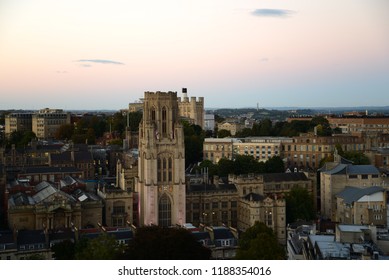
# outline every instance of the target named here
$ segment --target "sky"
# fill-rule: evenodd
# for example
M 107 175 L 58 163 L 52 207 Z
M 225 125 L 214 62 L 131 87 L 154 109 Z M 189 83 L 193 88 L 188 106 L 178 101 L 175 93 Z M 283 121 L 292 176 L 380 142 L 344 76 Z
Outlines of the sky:
M 87 109 L 119 110 L 142 98 L 145 91 L 176 91 L 180 97 L 182 88 L 188 88 L 188 96 L 204 97 L 206 108 L 278 107 L 320 107 L 389 106 L 389 1 L 385 0 L 273 0 L 144 0 L 140 1 L 122 0 L 0 0 L 0 109 L 26 109 L 57 108 L 66 110 Z

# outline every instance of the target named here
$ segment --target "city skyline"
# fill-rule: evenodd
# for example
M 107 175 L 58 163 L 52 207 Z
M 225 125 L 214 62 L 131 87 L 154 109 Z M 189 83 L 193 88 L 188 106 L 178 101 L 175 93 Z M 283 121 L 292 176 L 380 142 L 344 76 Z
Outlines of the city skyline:
M 204 96 L 206 108 L 224 108 L 261 107 L 330 107 L 389 106 L 389 39 L 387 35 L 389 26 L 389 3 L 384 0 L 309 1 L 305 0 L 288 1 L 188 1 L 168 0 L 163 2 L 151 0 L 134 3 L 126 1 L 77 1 L 53 2 L 48 0 L 22 1 L 4 0 L 0 5 L 0 95 L 2 99 L 0 109 L 40 109 L 46 107 L 61 108 L 65 110 L 88 109 L 118 110 L 141 98 L 145 91 L 177 91 L 180 97 L 181 87 L 188 88 L 188 96 Z

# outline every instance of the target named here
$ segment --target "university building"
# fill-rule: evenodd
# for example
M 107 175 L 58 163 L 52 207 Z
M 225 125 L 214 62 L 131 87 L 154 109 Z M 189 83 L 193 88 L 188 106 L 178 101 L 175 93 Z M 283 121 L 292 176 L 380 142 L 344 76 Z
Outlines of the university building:
M 179 120 L 177 92 L 145 92 L 143 114 L 143 118 L 140 124 L 139 133 L 139 150 L 137 191 L 139 194 L 139 221 L 140 225 L 148 225 L 153 224 L 162 226 L 183 225 L 186 217 L 185 210 L 185 153 L 183 127 Z

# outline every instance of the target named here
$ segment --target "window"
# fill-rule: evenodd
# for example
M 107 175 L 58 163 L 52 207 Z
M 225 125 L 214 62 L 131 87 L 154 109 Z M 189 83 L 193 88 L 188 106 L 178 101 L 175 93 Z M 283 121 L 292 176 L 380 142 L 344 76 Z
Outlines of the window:
M 362 177 L 361 178 L 366 180 L 367 178 L 368 180 L 368 175 L 364 174 L 360 176 Z
M 349 179 L 357 179 L 358 176 L 356 175 L 349 175 Z
M 165 194 L 163 194 L 159 202 L 158 210 L 159 226 L 166 227 L 170 226 L 171 224 L 171 202 L 169 197 Z
M 115 227 L 124 226 L 124 221 L 123 217 L 113 217 L 112 220 L 112 226 Z
M 231 208 L 237 207 L 237 201 L 231 201 Z
M 218 207 L 218 202 L 212 202 L 212 209 L 217 209 Z
M 222 204 L 222 208 L 227 208 L 228 206 L 228 202 L 224 202 L 223 200 Z
M 156 120 L 156 115 L 154 107 L 151 111 L 151 120 L 154 121 Z
M 199 209 L 199 203 L 193 203 L 193 209 Z
M 163 137 L 166 137 L 167 135 L 167 112 L 165 107 L 163 107 L 162 112 L 162 133 Z
M 114 206 L 113 209 L 113 213 L 114 215 L 123 214 L 125 213 L 125 207 L 124 205 L 122 206 Z

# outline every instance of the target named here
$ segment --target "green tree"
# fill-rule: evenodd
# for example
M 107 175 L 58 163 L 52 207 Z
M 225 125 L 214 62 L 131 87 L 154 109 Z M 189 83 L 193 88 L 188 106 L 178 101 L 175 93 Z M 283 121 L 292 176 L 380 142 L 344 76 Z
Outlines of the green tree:
M 208 174 L 211 178 L 212 177 L 218 174 L 218 172 L 217 165 L 213 164 L 210 160 L 203 160 L 196 169 L 197 172 L 200 172 L 206 168 L 208 169 Z
M 367 165 L 371 164 L 370 160 L 369 159 L 364 153 L 356 151 L 348 151 L 343 153 L 343 157 L 353 162 L 353 164 L 358 165 Z
M 242 131 L 237 132 L 235 136 L 238 137 L 243 137 L 241 138 L 249 137 L 253 136 L 253 130 L 249 128 L 245 128 L 241 130 Z
M 65 240 L 52 246 L 51 249 L 54 253 L 54 259 L 59 260 L 74 260 L 75 258 L 75 243 L 69 240 Z
M 148 260 L 189 260 L 210 259 L 211 254 L 210 250 L 201 245 L 188 230 L 180 228 L 164 228 L 156 226 L 139 227 L 134 237 L 130 242 L 124 256 L 125 259 Z
M 234 172 L 232 172 L 236 175 L 252 173 L 260 173 L 259 167 L 259 163 L 257 162 L 253 156 L 247 155 L 237 155 L 236 157 L 235 155 L 234 166 Z
M 321 116 L 314 116 L 310 122 L 310 129 L 313 130 L 316 126 L 317 135 L 320 136 L 331 136 L 332 134 L 332 129 L 331 129 L 328 121 L 325 117 Z
M 215 114 L 214 117 L 216 123 L 221 123 L 225 121 L 225 117 L 224 119 L 222 116 Z
M 313 204 L 313 196 L 309 193 L 307 189 L 298 186 L 294 186 L 286 196 L 285 198 L 286 202 L 286 223 L 290 223 L 294 222 L 298 220 L 304 220 L 308 221 L 315 218 L 315 212 Z
M 194 164 L 202 161 L 203 155 L 203 151 L 204 133 L 201 127 L 197 125 L 191 125 L 186 122 L 183 123 L 184 127 L 184 131 L 185 153 L 185 160 L 186 166 L 189 166 L 190 164 Z
M 218 138 L 222 138 L 229 137 L 231 136 L 231 132 L 227 130 L 223 129 L 220 129 L 222 130 L 219 130 L 217 134 L 218 136 Z
M 239 239 L 239 247 L 237 252 L 236 259 L 245 260 L 282 260 L 286 259 L 286 254 L 284 249 L 278 242 L 277 238 L 274 233 L 272 229 L 268 227 L 263 223 L 255 222 L 255 224 L 242 233 Z
M 77 244 L 75 252 L 75 258 L 79 260 L 110 260 L 121 259 L 124 248 L 117 244 L 116 240 L 113 236 L 103 233 L 98 236 L 97 238 L 93 239 L 82 239 L 80 244 Z
M 32 140 L 36 138 L 36 136 L 34 132 L 30 131 L 24 131 L 26 132 L 18 131 L 13 131 L 8 139 L 8 141 L 7 146 L 10 147 L 11 145 L 15 145 L 17 147 L 24 147 L 28 145 L 31 141 Z
M 88 128 L 86 136 L 87 142 L 90 145 L 92 145 L 96 143 L 96 136 L 95 132 L 93 128 Z
M 223 159 L 220 159 L 217 165 L 217 172 L 220 177 L 226 177 L 230 174 L 233 174 L 235 170 L 233 161 L 225 158 L 221 158 Z
M 55 134 L 55 138 L 58 140 L 72 139 L 72 137 L 74 133 L 74 125 L 70 124 L 62 124 L 57 130 Z
M 260 136 L 269 136 L 271 135 L 272 127 L 272 123 L 270 119 L 265 119 L 260 122 L 259 135 Z
M 112 131 L 116 131 L 117 132 L 121 135 L 124 133 L 126 125 L 127 120 L 125 116 L 120 112 L 116 112 L 111 118 L 111 127 Z
M 129 120 L 129 126 L 131 131 L 137 131 L 139 130 L 139 126 L 140 122 L 141 121 L 143 116 L 142 112 L 130 112 L 128 116 Z
M 285 172 L 285 166 L 283 160 L 278 156 L 274 156 L 265 162 L 265 167 L 266 173 L 281 173 Z

